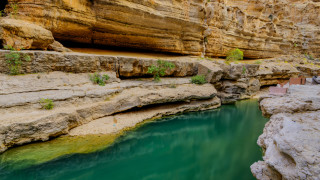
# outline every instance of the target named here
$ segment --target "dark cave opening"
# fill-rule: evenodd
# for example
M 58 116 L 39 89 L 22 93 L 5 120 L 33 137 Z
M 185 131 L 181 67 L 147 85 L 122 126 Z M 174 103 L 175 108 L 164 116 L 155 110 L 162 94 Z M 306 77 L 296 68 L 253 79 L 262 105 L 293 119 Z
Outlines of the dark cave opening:
M 3 11 L 8 3 L 8 0 L 1 0 L 0 3 L 0 11 Z

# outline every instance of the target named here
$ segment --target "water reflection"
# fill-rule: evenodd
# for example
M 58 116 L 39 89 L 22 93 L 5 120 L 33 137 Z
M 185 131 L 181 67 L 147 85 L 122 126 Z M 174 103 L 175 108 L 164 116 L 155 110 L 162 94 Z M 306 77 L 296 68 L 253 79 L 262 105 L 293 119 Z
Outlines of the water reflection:
M 250 170 L 250 165 L 261 157 L 261 153 L 256 143 L 257 138 L 262 132 L 263 126 L 267 120 L 263 118 L 259 109 L 256 101 L 244 101 L 233 105 L 226 105 L 217 110 L 184 114 L 149 123 L 119 139 L 113 145 L 102 151 L 89 154 L 75 155 L 63 158 L 40 165 L 35 166 L 4 175 L 4 179 L 78 179 L 162 179 L 245 179 L 253 179 Z

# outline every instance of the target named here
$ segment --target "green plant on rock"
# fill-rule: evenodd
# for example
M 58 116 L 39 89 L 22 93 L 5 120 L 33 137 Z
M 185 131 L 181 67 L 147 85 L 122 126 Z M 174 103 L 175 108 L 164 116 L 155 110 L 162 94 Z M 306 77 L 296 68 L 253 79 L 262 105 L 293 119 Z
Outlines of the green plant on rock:
M 206 78 L 204 75 L 196 75 L 195 77 L 194 75 L 191 79 L 191 83 L 201 85 L 207 83 Z
M 257 64 L 261 64 L 263 62 L 260 60 L 258 60 L 253 63 Z
M 5 49 L 10 50 L 10 52 L 9 54 L 5 54 L 5 58 L 7 65 L 8 63 L 9 69 L 9 73 L 12 75 L 18 75 L 20 72 L 23 61 L 29 62 L 28 61 L 32 60 L 31 59 L 29 55 L 20 53 L 20 52 L 11 46 L 6 46 L 8 45 L 4 46 Z
M 10 15 L 12 18 L 12 15 L 15 19 L 16 17 L 16 16 L 18 13 L 19 7 L 17 3 L 17 2 L 10 4 L 11 11 Z
M 148 66 L 148 70 L 147 73 L 152 74 L 153 74 L 154 80 L 154 81 L 158 82 L 161 81 L 160 77 L 164 76 L 166 71 L 175 68 L 175 65 L 173 63 L 161 60 L 158 60 L 157 63 L 157 65 L 153 65 L 149 67 Z
M 236 61 L 243 60 L 244 55 L 242 51 L 241 50 L 237 48 L 238 49 L 231 50 L 227 55 L 227 56 L 226 60 L 229 61 Z
M 309 60 L 314 60 L 314 58 L 311 54 L 305 53 L 304 56 Z
M 42 109 L 50 110 L 54 108 L 54 104 L 52 100 L 50 99 L 46 99 L 42 98 L 39 103 L 40 103 L 40 104 L 42 107 Z
M 88 75 L 90 76 L 90 80 L 95 84 L 97 84 L 101 86 L 105 86 L 107 80 L 111 79 L 110 78 L 107 74 L 103 75 L 102 75 L 98 73 L 94 73 L 93 75 Z
M 246 74 L 247 69 L 245 68 L 247 67 L 243 66 L 242 71 L 243 76 L 245 74 Z

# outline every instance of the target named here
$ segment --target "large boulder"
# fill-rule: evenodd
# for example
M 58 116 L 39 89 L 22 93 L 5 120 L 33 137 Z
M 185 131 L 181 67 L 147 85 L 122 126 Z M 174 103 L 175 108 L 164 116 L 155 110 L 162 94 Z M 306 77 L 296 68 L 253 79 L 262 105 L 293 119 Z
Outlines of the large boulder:
M 20 20 L 6 18 L 2 18 L 1 20 L 0 18 L 0 41 L 3 47 L 5 45 L 11 46 L 16 49 L 39 49 L 44 50 L 48 48 L 49 44 L 53 43 L 54 41 L 53 35 L 50 31 L 43 28 L 35 24 Z

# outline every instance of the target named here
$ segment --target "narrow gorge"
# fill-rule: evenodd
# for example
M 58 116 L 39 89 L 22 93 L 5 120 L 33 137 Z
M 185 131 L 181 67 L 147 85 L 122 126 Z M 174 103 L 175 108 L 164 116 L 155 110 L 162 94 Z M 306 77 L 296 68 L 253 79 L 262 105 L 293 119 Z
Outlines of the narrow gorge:
M 259 1 L 235 0 L 140 0 L 9 0 L 0 2 L 0 174 L 6 179 L 126 179 L 207 179 L 320 179 L 319 159 L 320 85 L 316 85 L 320 69 L 319 51 L 320 43 L 320 2 L 316 0 L 277 1 L 267 0 Z

